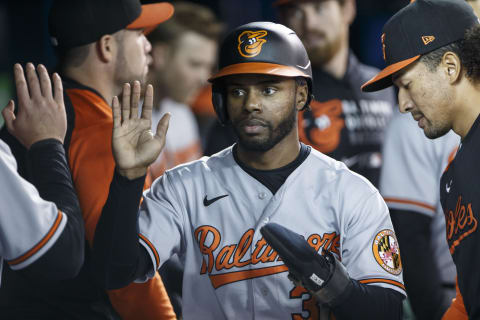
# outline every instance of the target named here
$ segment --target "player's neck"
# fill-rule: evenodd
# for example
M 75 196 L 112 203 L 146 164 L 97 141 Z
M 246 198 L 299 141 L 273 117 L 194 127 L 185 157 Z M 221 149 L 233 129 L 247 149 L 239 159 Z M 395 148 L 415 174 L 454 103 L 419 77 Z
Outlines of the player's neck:
M 456 95 L 461 101 L 457 102 L 456 112 L 454 112 L 455 117 L 453 121 L 453 131 L 460 136 L 462 140 L 464 139 L 470 130 L 476 120 L 480 114 L 480 85 L 468 85 L 463 88 L 461 93 Z
M 82 67 L 76 68 L 66 68 L 63 73 L 69 78 L 76 81 L 81 84 L 91 88 L 97 91 L 106 101 L 110 105 L 114 96 L 121 94 L 121 88 L 115 89 L 113 82 L 113 80 L 110 75 L 113 74 L 109 71 L 103 71 L 98 69 L 100 68 L 87 65 L 82 65 Z
M 238 145 L 237 152 L 237 156 L 241 162 L 250 167 L 260 170 L 271 170 L 283 167 L 294 161 L 298 155 L 300 150 L 300 144 L 298 138 L 298 131 L 295 127 L 291 133 L 271 149 L 265 152 L 258 152 L 246 150 L 240 145 Z
M 349 49 L 347 43 L 343 43 L 336 54 L 326 63 L 321 67 L 324 71 L 330 74 L 337 79 L 342 79 L 347 71 L 348 63 L 348 59 Z

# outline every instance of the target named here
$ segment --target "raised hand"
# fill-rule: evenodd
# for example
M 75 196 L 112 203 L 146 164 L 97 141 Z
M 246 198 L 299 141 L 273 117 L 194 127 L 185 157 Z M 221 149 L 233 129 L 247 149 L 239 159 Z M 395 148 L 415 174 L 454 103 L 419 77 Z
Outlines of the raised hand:
M 15 83 L 18 99 L 18 111 L 16 115 L 14 114 L 15 104 L 11 99 L 2 112 L 8 131 L 20 141 L 27 149 L 36 142 L 47 139 L 56 139 L 63 143 L 66 132 L 67 123 L 63 97 L 63 88 L 60 76 L 54 72 L 52 77 L 53 85 L 53 95 L 50 78 L 46 69 L 43 65 L 39 64 L 36 70 L 32 63 L 26 64 L 25 79 L 24 72 L 20 64 L 14 64 L 14 73 Z
M 134 179 L 145 175 L 149 165 L 155 161 L 165 145 L 166 134 L 170 117 L 168 113 L 163 116 L 158 125 L 155 134 L 151 131 L 151 121 L 153 105 L 153 87 L 148 85 L 145 94 L 141 117 L 138 116 L 139 105 L 141 90 L 139 81 L 135 81 L 132 89 L 129 83 L 123 84 L 122 101 L 121 107 L 118 98 L 114 96 L 112 104 L 114 125 L 113 129 L 112 144 L 113 154 L 115 159 L 118 172 L 122 175 L 130 179 Z

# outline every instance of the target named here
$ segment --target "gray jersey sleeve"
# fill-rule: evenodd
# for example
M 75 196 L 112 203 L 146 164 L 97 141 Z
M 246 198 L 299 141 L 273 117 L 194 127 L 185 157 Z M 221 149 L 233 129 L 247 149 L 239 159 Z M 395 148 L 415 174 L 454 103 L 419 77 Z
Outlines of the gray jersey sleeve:
M 167 260 L 174 254 L 181 254 L 182 246 L 184 215 L 182 205 L 177 194 L 170 183 L 170 177 L 168 171 L 154 182 L 151 188 L 145 192 L 139 215 L 139 241 L 146 249 L 152 260 L 153 268 L 146 277 L 151 278 L 155 271 Z M 145 281 L 146 279 L 138 279 L 138 281 Z M 161 247 L 161 250 L 156 249 Z
M 436 140 L 431 140 L 425 137 L 423 132 L 409 115 L 396 114 L 388 129 L 383 151 L 384 161 L 381 173 L 380 190 L 387 204 L 391 209 L 414 211 L 433 217 L 437 211 L 439 204 L 439 183 L 440 177 L 448 162 L 449 155 L 454 152 L 459 140 L 454 135 L 448 134 Z
M 58 210 L 54 203 L 43 200 L 34 186 L 19 176 L 16 170 L 16 162 L 9 148 L 4 142 L 0 140 L 0 176 L 2 181 L 0 195 L 0 259 L 6 259 L 10 267 L 14 270 L 25 268 L 41 257 L 55 242 L 63 231 L 68 217 Z
M 454 283 L 456 274 L 455 267 L 449 251 L 445 236 L 445 220 L 440 203 L 440 178 L 448 163 L 453 159 L 460 141 L 459 137 L 452 131 L 441 137 L 433 140 L 427 138 L 410 115 L 396 114 L 388 129 L 384 146 L 384 160 L 380 180 L 380 189 L 389 208 L 397 210 L 413 212 L 432 218 L 431 227 L 431 240 L 435 261 L 444 283 Z
M 347 190 L 344 194 L 345 199 L 340 199 L 342 205 L 340 209 L 344 212 L 345 220 L 342 225 L 344 229 L 341 244 L 342 263 L 347 267 L 350 277 L 362 283 L 391 288 L 405 295 L 402 274 L 402 268 L 399 248 L 387 207 L 378 191 L 365 180 L 360 182 L 360 177 L 354 180 L 350 179 L 349 186 L 346 186 Z M 369 187 L 365 188 L 366 183 Z

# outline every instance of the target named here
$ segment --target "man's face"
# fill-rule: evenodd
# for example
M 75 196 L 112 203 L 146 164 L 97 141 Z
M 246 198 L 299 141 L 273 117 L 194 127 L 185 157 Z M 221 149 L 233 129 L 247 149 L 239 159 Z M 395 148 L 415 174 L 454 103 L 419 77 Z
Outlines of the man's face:
M 250 151 L 265 152 L 272 148 L 294 130 L 296 130 L 297 118 L 297 110 L 295 105 L 297 89 L 296 91 L 296 84 L 294 79 L 275 76 L 247 74 L 249 75 L 238 75 L 230 76 L 225 78 L 227 107 L 228 116 L 237 135 L 239 140 L 239 145 L 246 150 Z M 305 89 L 299 87 L 299 91 Z
M 330 61 L 339 51 L 343 42 L 348 41 L 348 30 L 350 22 L 345 13 L 342 6 L 335 0 L 315 0 L 317 1 L 301 2 L 285 7 L 283 13 L 286 24 L 296 32 L 304 44 L 306 48 L 313 65 L 320 66 Z
M 398 87 L 399 91 L 398 96 L 399 104 L 399 108 L 402 113 L 410 112 L 415 120 L 418 121 L 419 127 L 423 129 L 425 134 L 428 138 L 433 139 L 440 137 L 447 133 L 452 128 L 453 104 L 453 100 L 454 94 L 446 76 L 445 77 L 443 69 L 439 66 L 434 72 L 430 71 L 423 62 L 415 62 L 410 66 L 396 74 L 393 75 L 394 84 Z
M 201 88 L 206 84 L 211 73 L 216 60 L 216 56 L 217 46 L 216 42 L 197 33 L 191 32 L 186 32 L 177 40 L 176 44 L 172 46 L 166 54 L 166 58 L 163 66 L 157 70 L 151 70 L 156 73 L 153 77 L 160 77 L 162 86 L 165 88 L 165 95 L 178 102 L 189 104 L 198 93 Z
M 146 38 L 142 30 L 130 30 L 126 29 L 121 31 L 116 37 L 118 50 L 117 53 L 115 71 L 115 81 L 117 85 L 122 85 L 127 82 L 131 82 L 138 79 L 141 83 L 145 82 L 151 60 L 150 52 L 151 50 L 151 44 Z

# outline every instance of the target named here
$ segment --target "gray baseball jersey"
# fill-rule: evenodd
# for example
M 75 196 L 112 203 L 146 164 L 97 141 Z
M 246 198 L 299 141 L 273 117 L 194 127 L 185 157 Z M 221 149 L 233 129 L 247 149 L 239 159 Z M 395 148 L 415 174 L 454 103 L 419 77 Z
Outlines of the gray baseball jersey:
M 152 277 L 156 269 L 174 254 L 179 254 L 185 265 L 183 288 L 183 315 L 185 319 L 205 319 L 236 318 L 277 319 L 290 319 L 301 316 L 315 318 L 320 311 L 312 297 L 301 287 L 295 287 L 287 277 L 287 268 L 261 236 L 259 229 L 268 222 L 279 223 L 303 235 L 316 250 L 327 249 L 336 254 L 348 270 L 350 277 L 363 283 L 391 288 L 404 294 L 401 263 L 397 244 L 387 207 L 379 193 L 366 179 L 352 172 L 343 164 L 313 150 L 304 162 L 292 172 L 275 196 L 262 184 L 244 171 L 235 161 L 231 147 L 209 158 L 205 157 L 197 161 L 174 168 L 155 181 L 151 189 L 145 192 L 139 218 L 140 241 L 150 254 L 154 268 L 147 276 Z
M 38 259 L 51 248 L 62 232 L 67 222 L 67 216 L 58 210 L 54 203 L 43 200 L 39 195 L 35 187 L 18 175 L 16 162 L 8 146 L 0 139 L 0 175 L 2 183 L 0 193 L 0 277 L 4 258 L 12 269 L 17 270 L 27 267 Z
M 441 176 L 450 161 L 454 156 L 460 141 L 458 136 L 452 131 L 440 138 L 432 140 L 427 138 L 411 116 L 396 113 L 388 128 L 384 148 L 384 163 L 382 169 L 380 183 L 380 190 L 388 206 L 393 209 L 413 211 L 431 217 L 433 221 L 431 226 L 434 255 L 443 283 L 455 284 L 456 269 L 449 251 L 446 239 L 445 220 L 440 201 L 439 185 Z

